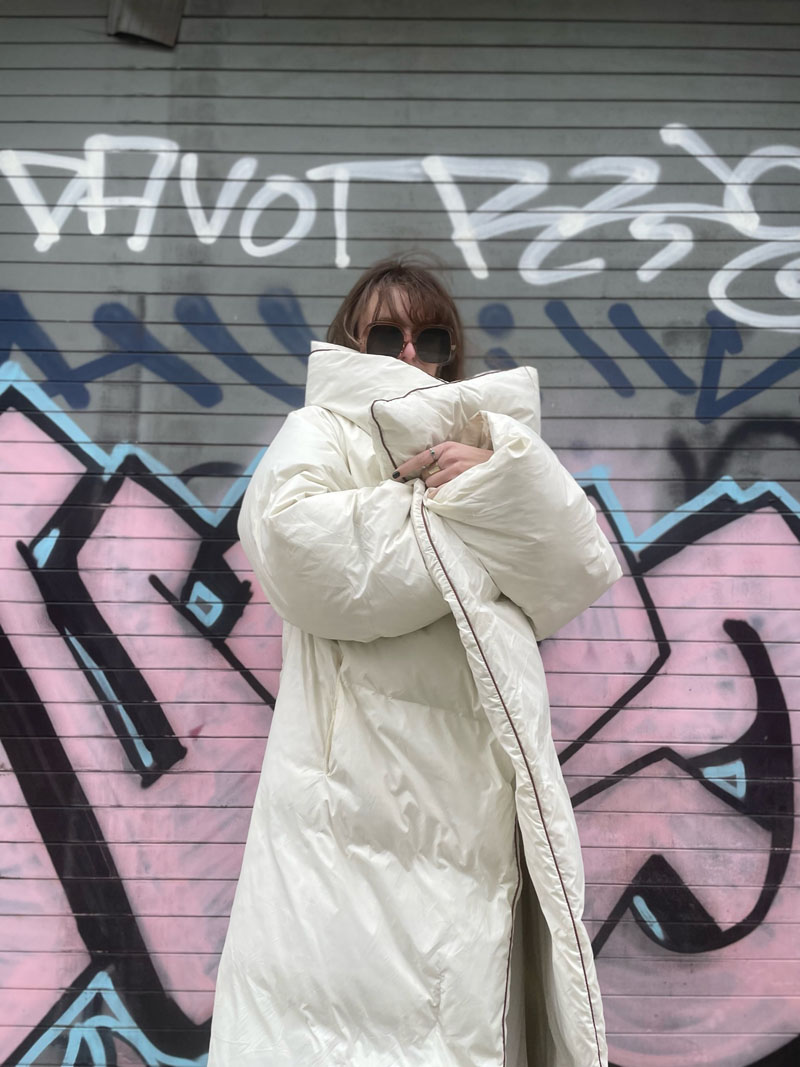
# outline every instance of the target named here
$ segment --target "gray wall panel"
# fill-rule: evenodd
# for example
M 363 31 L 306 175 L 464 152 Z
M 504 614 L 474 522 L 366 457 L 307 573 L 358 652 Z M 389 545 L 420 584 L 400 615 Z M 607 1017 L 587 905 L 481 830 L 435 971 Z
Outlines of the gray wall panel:
M 278 678 L 280 620 L 241 583 L 250 579 L 233 530 L 245 474 L 302 397 L 308 337 L 320 337 L 359 270 L 389 252 L 426 247 L 441 257 L 468 326 L 468 373 L 530 363 L 541 373 L 545 437 L 591 492 L 629 570 L 623 602 L 603 602 L 544 645 L 559 749 L 589 733 L 564 763 L 585 850 L 588 912 L 617 1067 L 786 1067 L 797 1060 L 800 870 L 791 830 L 796 817 L 800 652 L 797 646 L 800 394 L 800 11 L 794 0 L 678 0 L 667 6 L 620 0 L 422 2 L 377 10 L 374 2 L 190 0 L 175 50 L 105 34 L 106 0 L 0 2 L 0 438 L 2 493 L 0 627 L 5 695 L 0 701 L 0 802 L 4 805 L 0 924 L 0 1061 L 66 1064 L 66 1032 L 87 1063 L 100 1064 L 89 1015 L 111 1017 L 103 1064 L 194 1063 L 205 1051 L 214 977 Z M 743 621 L 763 655 L 757 679 L 725 625 Z M 94 200 L 71 182 L 103 148 L 106 177 Z M 133 714 L 125 728 L 98 679 L 124 656 L 116 697 Z M 350 168 L 346 211 L 335 212 L 332 169 Z M 234 167 L 239 192 L 213 226 L 209 221 Z M 145 189 L 157 157 L 148 138 L 163 138 L 164 183 Z M 102 645 L 90 670 L 65 630 Z M 267 194 L 276 175 L 290 176 L 293 195 Z M 148 780 L 137 743 L 153 752 L 159 772 Z M 133 1019 L 134 1048 L 123 1047 L 123 1008 Z M 526 181 L 498 213 L 490 199 Z M 214 602 L 244 608 L 214 623 Z M 464 202 L 461 216 L 445 205 L 454 188 Z M 157 589 L 183 602 L 181 616 Z

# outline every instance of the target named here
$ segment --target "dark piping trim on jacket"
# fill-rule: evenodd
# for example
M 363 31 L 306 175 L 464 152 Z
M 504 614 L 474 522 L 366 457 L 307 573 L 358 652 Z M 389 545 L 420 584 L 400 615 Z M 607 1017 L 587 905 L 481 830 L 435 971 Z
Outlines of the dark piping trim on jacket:
M 390 398 L 378 398 L 370 404 L 370 414 L 377 427 L 382 444 L 392 464 L 397 467 L 397 463 L 386 443 L 381 425 L 375 414 L 375 405 L 379 403 L 391 403 L 405 398 L 416 393 L 454 384 L 455 383 L 442 380 L 437 380 L 431 384 L 424 386 L 419 386 L 398 397 Z M 496 371 L 487 371 L 472 377 L 469 381 L 503 372 Z
M 505 989 L 502 1019 L 503 1056 L 502 1067 L 506 1067 L 507 1047 L 507 1019 L 511 969 L 514 940 L 514 923 L 518 907 L 520 906 L 523 886 L 523 875 L 520 860 L 520 831 L 518 821 L 515 820 L 514 836 L 515 852 L 515 857 L 518 879 L 513 898 L 511 912 L 511 926 L 509 936 L 509 947 L 507 961 Z M 524 990 L 523 993 L 523 1018 L 525 1013 L 524 1008 Z
M 421 517 L 429 542 L 471 632 L 477 649 L 484 663 L 513 733 L 525 764 L 541 821 L 572 925 L 583 974 L 598 1054 L 598 1065 L 602 1067 L 602 1056 L 590 987 L 576 922 L 552 843 L 547 825 L 543 817 L 537 789 L 530 764 L 520 738 L 501 691 L 473 625 L 459 594 L 443 562 L 432 536 L 425 508 L 420 502 Z

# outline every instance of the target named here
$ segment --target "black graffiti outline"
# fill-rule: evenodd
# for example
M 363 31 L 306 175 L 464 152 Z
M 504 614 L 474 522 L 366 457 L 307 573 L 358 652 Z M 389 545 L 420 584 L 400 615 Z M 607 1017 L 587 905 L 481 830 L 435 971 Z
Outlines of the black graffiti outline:
M 131 1011 L 145 1035 L 159 1033 L 164 1050 L 175 1055 L 195 1048 L 197 1056 L 207 1048 L 210 1021 L 199 1025 L 192 1022 L 165 991 L 151 958 L 122 880 L 93 809 L 30 676 L 20 662 L 8 637 L 0 630 L 0 695 L 0 737 L 21 791 L 58 878 L 91 961 L 5 1061 L 6 1067 L 13 1067 L 59 1017 L 92 976 L 100 971 L 121 977 Z M 110 1063 L 116 1062 L 109 1039 L 106 1049 Z
M 776 896 L 788 866 L 792 846 L 794 816 L 791 735 L 787 704 L 767 651 L 755 629 L 743 620 L 726 619 L 723 627 L 736 644 L 747 665 L 756 690 L 756 714 L 752 723 L 738 739 L 712 753 L 689 759 L 662 745 L 619 769 L 613 776 L 604 777 L 572 797 L 575 808 L 649 767 L 666 760 L 721 800 L 771 833 L 770 855 L 763 885 L 756 903 L 746 917 L 723 932 L 663 856 L 656 854 L 647 859 L 592 941 L 597 956 L 638 892 L 672 888 L 681 899 L 684 908 L 659 906 L 647 901 L 650 910 L 657 918 L 668 910 L 680 911 L 709 932 L 705 943 L 685 935 L 668 919 L 659 919 L 659 927 L 672 937 L 658 939 L 640 916 L 633 912 L 640 929 L 651 941 L 670 951 L 694 954 L 722 949 L 748 935 L 765 917 Z M 738 758 L 745 764 L 749 786 L 742 801 L 702 774 L 702 768 L 727 765 Z M 753 773 L 752 749 L 769 749 L 784 764 L 766 780 Z M 760 812 L 765 800 L 775 802 L 768 792 L 780 794 L 774 812 Z
M 55 804 L 30 806 L 49 853 L 62 867 L 67 857 L 73 863 L 77 852 L 69 853 L 65 846 L 80 845 L 85 853 L 89 845 L 96 846 L 95 852 L 87 852 L 87 860 L 103 865 L 105 881 L 112 886 L 118 886 L 123 895 L 116 902 L 124 904 L 127 900 L 123 885 L 112 864 L 108 865 L 111 855 L 100 833 L 94 813 L 87 803 L 79 782 L 27 672 L 13 670 L 6 675 L 4 683 L 13 687 L 10 694 L 15 699 L 6 706 L 18 711 L 17 718 L 24 717 L 28 726 L 36 726 L 37 747 L 24 752 L 26 735 L 14 731 L 20 723 L 8 719 L 6 708 L 0 736 L 9 738 L 20 776 L 33 772 L 27 779 L 28 787 L 47 773 L 43 759 L 48 748 L 52 759 L 56 759 L 65 776 L 53 779 L 55 788 L 62 789 L 68 784 L 70 803 L 66 805 L 60 792 L 55 794 Z M 28 1049 L 38 1035 L 60 1016 L 65 1006 L 85 985 L 86 977 L 100 970 L 116 972 L 124 977 L 122 984 L 126 994 L 133 993 L 142 1001 L 140 1006 L 134 996 L 132 1012 L 138 1021 L 144 1019 L 143 1032 L 163 1034 L 165 1015 L 170 1009 L 179 1011 L 161 986 L 145 947 L 137 958 L 144 960 L 140 985 L 130 985 L 129 956 L 109 953 L 108 947 L 113 941 L 101 937 L 91 964 L 47 1014 L 8 1062 Z M 721 498 L 704 510 L 685 517 L 665 535 L 640 553 L 637 560 L 627 553 L 634 579 L 642 591 L 644 575 L 657 564 L 708 533 L 752 511 L 768 506 L 780 512 L 800 540 L 800 522 L 773 493 L 766 492 L 755 500 L 743 504 L 732 499 Z M 201 545 L 208 543 L 202 539 L 208 531 L 203 521 L 135 457 L 129 457 L 111 476 L 111 480 L 118 475 L 140 480 L 169 507 L 179 508 L 186 522 L 201 533 Z M 89 467 L 88 458 L 80 445 L 63 435 L 59 428 L 21 393 L 10 389 L 5 397 L 7 405 L 23 411 L 53 439 L 78 456 L 83 464 Z M 663 648 L 658 642 L 658 634 L 663 634 L 657 611 L 645 595 L 646 609 L 652 611 L 651 624 L 658 648 L 657 653 L 647 672 L 624 695 L 628 700 L 652 678 L 665 660 L 668 647 L 665 638 Z M 187 1033 L 194 1033 L 196 1040 L 191 1046 L 202 1053 L 207 1043 L 207 1023 L 196 1026 L 181 1019 L 175 1029 L 178 1054 L 187 1055 Z M 190 571 L 180 597 L 176 597 L 163 587 L 170 601 L 196 629 L 201 629 L 209 639 L 222 640 L 222 634 L 207 632 L 199 626 L 197 616 L 187 612 L 186 595 L 193 575 Z M 758 634 L 737 628 L 737 624 L 748 625 L 741 620 L 728 620 L 732 627 L 729 633 L 744 654 L 762 648 Z M 788 1058 L 800 1047 L 800 1037 L 758 1062 L 762 1067 L 785 1067 L 794 1061 Z M 82 812 L 77 843 L 60 831 L 57 821 L 69 815 L 73 805 Z M 216 545 L 211 551 L 214 557 L 221 555 L 233 541 L 234 514 L 227 520 L 232 524 L 229 529 L 215 528 L 214 539 L 223 542 L 226 548 Z M 95 920 L 118 914 L 129 914 L 130 938 L 141 937 L 128 901 L 128 912 L 103 911 L 99 905 L 95 912 Z M 694 779 L 701 777 L 696 761 L 686 761 L 686 773 Z M 763 664 L 751 668 L 751 676 L 764 680 L 768 673 Z M 93 474 L 98 484 L 108 473 L 99 469 L 86 472 Z M 703 780 L 701 785 L 720 795 L 712 780 Z M 53 524 L 52 515 L 38 537 L 44 537 Z M 160 579 L 151 574 L 150 581 L 158 590 Z M 38 716 L 27 710 L 38 705 L 42 709 Z M 711 757 L 707 755 L 702 760 L 704 767 L 709 765 Z M 728 803 L 734 803 L 735 799 L 726 795 L 722 797 Z M 612 515 L 607 517 L 618 535 Z M 18 708 L 20 692 L 25 698 Z M 773 879 L 776 889 L 780 880 L 777 876 Z M 73 911 L 77 911 L 72 902 L 73 898 L 68 896 Z M 88 909 L 80 907 L 81 918 Z M 780 855 L 776 852 L 776 863 L 780 863 Z M 577 807 L 583 798 L 576 796 Z M 774 678 L 774 684 L 780 689 L 779 681 Z M 35 760 L 29 767 L 25 760 Z M 208 574 L 202 567 L 198 573 Z M 109 1047 L 109 1058 L 114 1053 Z
M 754 448 L 754 443 L 767 437 L 786 438 L 800 449 L 800 424 L 796 418 L 774 418 L 749 418 L 736 424 L 726 432 L 717 446 L 711 449 L 705 463 L 701 467 L 694 452 L 683 437 L 676 433 L 671 436 L 667 445 L 670 454 L 681 471 L 685 495 L 689 498 L 712 485 L 725 471 L 729 464 L 729 457 L 739 449 L 745 447 Z
M 5 1067 L 13 1067 L 58 1020 L 95 974 L 109 973 L 142 1033 L 167 1055 L 198 1057 L 208 1050 L 210 1020 L 194 1024 L 166 991 L 150 956 L 137 919 L 98 820 L 31 677 L 18 658 L 10 638 L 0 628 L 0 740 L 71 909 L 90 961 L 5 1061 Z M 221 652 L 225 646 L 222 624 L 205 629 L 181 599 L 193 582 L 198 560 L 207 567 L 209 558 L 219 561 L 216 575 L 232 575 L 222 557 L 236 540 L 237 506 L 233 506 L 217 527 L 212 528 L 135 455 L 128 455 L 110 474 L 20 390 L 10 386 L 0 397 L 0 412 L 10 408 L 20 412 L 54 441 L 74 455 L 87 470 L 65 502 L 55 509 L 31 544 L 17 544 L 39 587 L 48 616 L 63 637 L 66 625 L 60 608 L 74 606 L 46 599 L 58 594 L 58 583 L 50 579 L 70 573 L 81 589 L 77 602 L 85 617 L 84 636 L 102 662 L 118 639 L 107 625 L 80 578 L 77 555 L 127 478 L 138 482 L 200 534 L 200 548 L 178 599 L 171 595 L 173 606 Z M 164 738 L 152 729 L 154 725 L 181 748 L 165 752 L 154 771 L 143 771 L 131 748 L 130 738 L 112 709 L 109 718 L 144 788 L 186 754 L 154 696 L 151 703 L 131 700 L 127 711 L 140 716 L 141 740 L 151 746 Z M 56 515 L 67 531 L 80 503 L 79 536 L 64 534 L 65 554 L 57 555 L 60 536 L 41 567 L 35 550 L 54 528 Z M 226 647 L 223 655 L 263 702 L 273 707 L 274 698 Z M 241 596 L 230 607 L 229 622 L 238 618 L 251 598 L 250 583 L 236 580 Z M 109 1064 L 116 1062 L 112 1036 L 125 1037 L 122 1032 L 98 1031 Z M 67 640 L 70 650 L 108 714 L 109 702 Z M 130 659 L 125 685 L 141 674 Z M 122 668 L 116 661 L 109 673 Z
M 699 946 L 686 936 L 671 950 L 692 954 L 720 950 L 751 933 L 763 921 L 780 888 L 789 862 L 794 836 L 794 761 L 790 719 L 783 691 L 759 633 L 743 619 L 727 619 L 722 626 L 744 659 L 756 691 L 756 713 L 753 721 L 740 738 L 716 751 L 689 760 L 664 745 L 572 795 L 574 810 L 590 799 L 664 759 L 740 814 L 751 819 L 771 834 L 769 860 L 759 897 L 747 916 L 727 931 L 722 930 L 664 857 L 654 854 L 644 863 L 592 940 L 596 957 L 625 913 L 631 912 L 642 934 L 662 948 L 672 947 L 655 937 L 651 928 L 631 906 L 633 895 L 643 895 L 653 916 L 677 910 L 675 900 L 692 923 L 715 934 L 714 945 Z M 688 546 L 744 516 L 768 507 L 777 512 L 800 542 L 800 520 L 773 491 L 767 490 L 745 503 L 724 495 L 697 511 L 688 514 L 635 556 L 625 545 L 616 522 L 598 494 L 588 487 L 615 535 L 642 600 L 659 651 L 638 680 L 560 755 L 563 765 L 653 679 L 669 657 L 669 644 L 644 580 L 647 573 Z M 777 751 L 784 762 L 779 774 L 752 778 L 749 766 L 746 778 L 756 784 L 745 804 L 702 774 L 702 769 L 726 764 L 738 756 L 752 764 L 752 751 Z M 795 1067 L 800 1047 L 800 1035 L 753 1063 L 749 1067 Z M 749 433 L 761 431 L 764 420 L 756 420 L 755 429 L 748 423 L 729 432 L 728 437 L 745 440 Z M 662 931 L 675 937 L 675 923 L 660 921 Z M 763 799 L 768 789 L 772 792 L 770 813 Z

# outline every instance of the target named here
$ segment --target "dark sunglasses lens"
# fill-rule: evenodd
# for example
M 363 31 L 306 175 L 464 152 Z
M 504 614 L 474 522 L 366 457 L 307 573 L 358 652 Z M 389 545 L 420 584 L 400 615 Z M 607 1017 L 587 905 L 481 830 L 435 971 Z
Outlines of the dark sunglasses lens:
M 367 336 L 366 349 L 367 353 L 396 357 L 400 354 L 403 347 L 404 340 L 402 331 L 397 327 L 390 324 L 376 324 L 371 327 Z
M 443 364 L 449 362 L 451 353 L 452 342 L 450 333 L 447 329 L 439 327 L 433 327 L 422 330 L 418 336 L 415 345 L 417 357 L 424 362 Z

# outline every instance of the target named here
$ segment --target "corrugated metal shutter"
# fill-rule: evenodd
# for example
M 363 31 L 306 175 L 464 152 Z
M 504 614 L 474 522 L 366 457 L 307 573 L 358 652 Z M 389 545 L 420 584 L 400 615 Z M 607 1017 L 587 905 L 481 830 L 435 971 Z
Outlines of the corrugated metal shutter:
M 594 495 L 630 572 L 611 597 L 546 645 L 555 730 L 585 845 L 587 905 L 616 1064 L 789 1064 L 800 1046 L 800 881 L 793 843 L 796 779 L 791 727 L 800 701 L 798 507 L 800 12 L 793 0 L 676 0 L 670 6 L 613 0 L 406 2 L 395 16 L 370 2 L 193 0 L 174 51 L 106 35 L 104 2 L 1 4 L 0 361 L 2 496 L 2 860 L 0 940 L 0 1058 L 9 1063 L 192 1063 L 205 1051 L 214 977 L 267 729 L 280 658 L 278 622 L 249 582 L 233 521 L 245 474 L 303 392 L 304 355 L 361 269 L 388 252 L 423 246 L 443 258 L 470 330 L 470 372 L 532 361 L 542 374 L 546 436 Z

